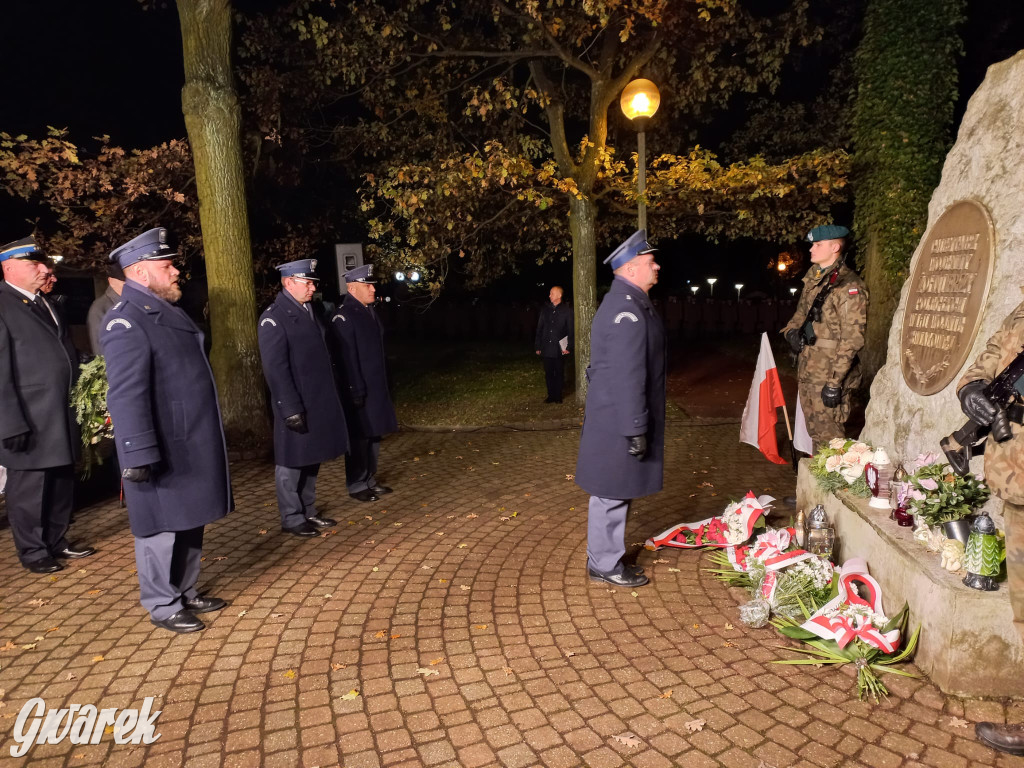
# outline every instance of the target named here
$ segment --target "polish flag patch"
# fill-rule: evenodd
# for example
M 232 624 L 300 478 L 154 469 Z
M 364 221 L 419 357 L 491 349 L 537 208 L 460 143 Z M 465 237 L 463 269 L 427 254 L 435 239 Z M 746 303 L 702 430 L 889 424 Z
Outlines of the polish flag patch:
M 850 288 L 848 291 L 849 295 L 855 295 L 859 294 L 859 289 L 857 288 Z

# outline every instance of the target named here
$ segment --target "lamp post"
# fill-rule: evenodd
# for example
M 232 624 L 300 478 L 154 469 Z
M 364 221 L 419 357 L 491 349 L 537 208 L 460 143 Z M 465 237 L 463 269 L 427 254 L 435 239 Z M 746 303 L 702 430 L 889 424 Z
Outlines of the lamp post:
M 695 296 L 696 296 L 699 289 L 698 286 L 691 286 L 690 289 L 694 297 Z
M 739 301 L 741 291 L 745 284 L 741 283 L 736 283 L 734 286 L 737 292 L 737 298 Z
M 647 224 L 645 194 L 646 184 L 645 153 L 645 129 L 650 119 L 655 113 L 660 105 L 660 93 L 657 87 L 652 81 L 645 79 L 638 79 L 629 83 L 624 89 L 620 98 L 620 106 L 625 116 L 633 122 L 638 138 L 637 182 L 638 192 L 638 229 L 646 230 Z
M 710 296 L 713 297 L 713 289 L 714 285 L 717 281 L 717 278 L 707 278 L 707 280 L 706 280 L 710 287 Z
M 791 295 L 791 296 L 795 296 L 797 292 L 797 288 L 793 287 L 792 287 L 788 289 Z

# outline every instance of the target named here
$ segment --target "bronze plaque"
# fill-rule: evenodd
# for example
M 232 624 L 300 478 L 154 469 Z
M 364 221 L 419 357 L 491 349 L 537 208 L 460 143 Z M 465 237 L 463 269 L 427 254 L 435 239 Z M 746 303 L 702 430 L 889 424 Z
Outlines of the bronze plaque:
M 947 209 L 926 234 L 922 251 L 910 279 L 911 283 L 906 303 L 900 347 L 902 372 L 907 385 L 918 394 L 931 395 L 943 389 L 958 373 L 964 364 L 977 335 L 981 311 L 985 305 L 993 267 L 993 235 L 990 215 L 981 204 L 970 200 L 957 202 Z

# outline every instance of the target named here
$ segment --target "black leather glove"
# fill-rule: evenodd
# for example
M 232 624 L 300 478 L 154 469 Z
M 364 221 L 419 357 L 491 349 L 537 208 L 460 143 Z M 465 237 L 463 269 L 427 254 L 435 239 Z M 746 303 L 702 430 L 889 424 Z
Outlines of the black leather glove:
M 821 391 L 821 395 L 822 403 L 828 408 L 835 408 L 839 406 L 842 399 L 843 391 L 841 387 L 828 385 L 826 384 Z
M 365 396 L 353 396 L 352 400 L 353 404 L 356 409 L 360 409 L 364 408 L 366 401 Z
M 963 412 L 973 421 L 983 426 L 990 426 L 997 415 L 998 409 L 995 404 L 984 395 L 983 390 L 989 383 L 984 380 L 976 380 L 970 382 L 960 389 L 958 394 Z
M 27 445 L 30 432 L 25 432 L 20 434 L 4 438 L 2 442 L 4 449 L 13 453 L 22 453 L 27 449 Z
M 284 423 L 287 428 L 299 434 L 304 434 L 308 432 L 308 428 L 305 415 L 304 413 L 299 413 L 288 416 L 284 419 Z
M 799 354 L 802 350 L 805 344 L 800 329 L 792 329 L 786 333 L 785 338 L 791 349 L 794 354 Z
M 633 436 L 629 438 L 628 454 L 635 457 L 639 460 L 641 460 L 646 456 L 648 447 L 646 435 L 641 435 Z
M 991 435 L 997 443 L 1005 442 L 1013 437 L 1009 419 L 1006 410 L 999 408 L 991 424 Z
M 127 481 L 135 483 L 141 483 L 150 481 L 151 469 L 150 465 L 143 465 L 139 467 L 124 468 L 122 472 L 122 478 Z

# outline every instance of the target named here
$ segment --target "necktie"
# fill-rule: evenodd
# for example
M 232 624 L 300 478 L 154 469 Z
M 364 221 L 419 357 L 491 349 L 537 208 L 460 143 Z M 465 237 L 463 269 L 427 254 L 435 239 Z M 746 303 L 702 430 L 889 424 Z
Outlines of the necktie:
M 33 308 L 47 323 L 49 327 L 55 328 L 54 318 L 42 296 L 37 295 L 35 300 L 31 302 Z

